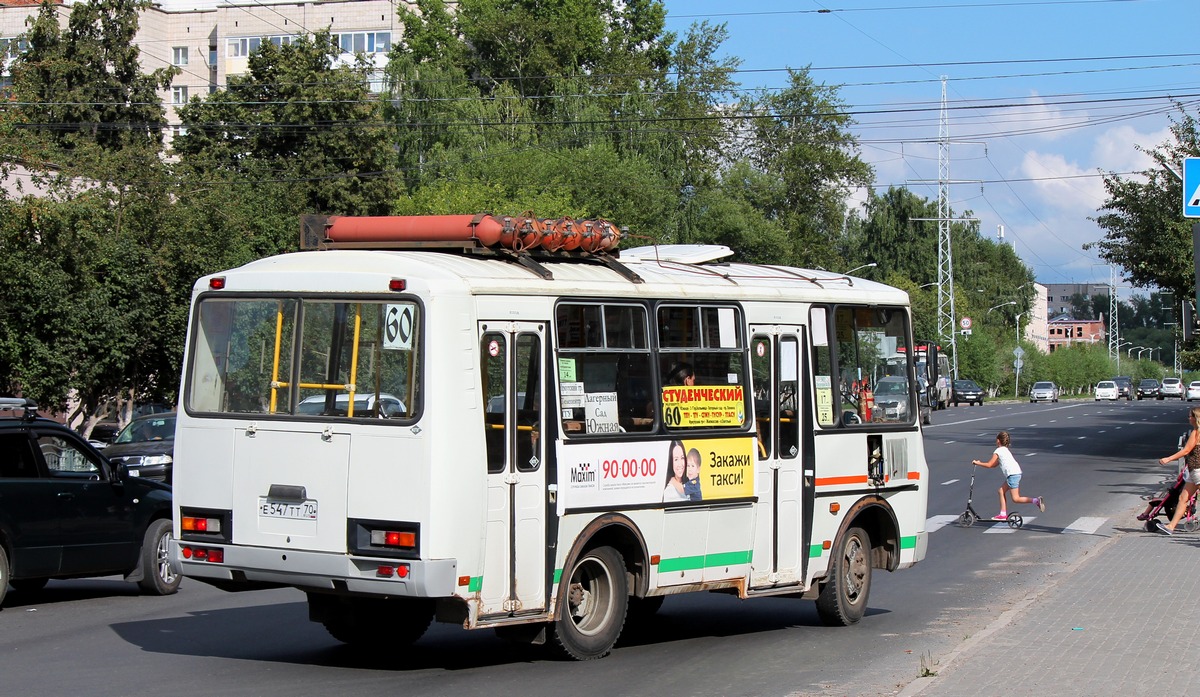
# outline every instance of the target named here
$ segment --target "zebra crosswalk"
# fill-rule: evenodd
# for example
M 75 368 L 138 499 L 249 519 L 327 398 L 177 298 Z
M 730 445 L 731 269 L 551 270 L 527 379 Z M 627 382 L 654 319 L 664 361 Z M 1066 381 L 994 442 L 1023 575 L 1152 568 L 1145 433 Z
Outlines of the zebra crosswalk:
M 1064 528 L 1039 528 L 1037 532 L 1050 532 L 1058 534 L 1095 534 L 1109 519 L 1105 517 L 1080 517 Z M 960 515 L 937 515 L 929 517 L 926 522 L 926 531 L 931 534 L 948 525 L 953 525 Z M 1005 522 L 986 519 L 978 522 L 976 526 L 987 526 L 984 534 L 1010 534 L 1018 531 L 1011 527 Z M 1027 529 L 1037 516 L 1023 516 L 1023 524 Z

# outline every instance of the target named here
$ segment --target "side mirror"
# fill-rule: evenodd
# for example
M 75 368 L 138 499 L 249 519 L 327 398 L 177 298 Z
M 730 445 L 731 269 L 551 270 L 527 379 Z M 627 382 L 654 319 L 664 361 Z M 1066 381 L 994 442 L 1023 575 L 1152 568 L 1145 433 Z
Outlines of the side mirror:
M 129 479 L 128 469 L 124 463 L 119 463 L 109 462 L 114 484 L 118 485 L 122 485 Z

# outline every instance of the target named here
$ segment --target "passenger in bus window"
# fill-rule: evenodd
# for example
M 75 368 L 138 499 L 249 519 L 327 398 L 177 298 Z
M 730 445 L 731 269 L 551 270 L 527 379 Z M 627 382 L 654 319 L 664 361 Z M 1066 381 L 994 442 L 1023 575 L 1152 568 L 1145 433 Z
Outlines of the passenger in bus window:
M 681 362 L 676 364 L 668 374 L 667 381 L 669 385 L 678 386 L 695 386 L 695 375 L 691 365 L 685 362 Z
M 695 501 L 702 501 L 702 496 L 699 477 L 699 473 L 701 465 L 701 457 L 700 452 L 695 448 L 691 448 L 687 453 L 686 478 L 683 487 L 684 494 L 688 500 Z
M 684 490 L 684 479 L 686 471 L 686 449 L 680 440 L 674 440 L 670 443 L 667 477 L 663 498 L 663 502 L 682 501 L 687 500 Z

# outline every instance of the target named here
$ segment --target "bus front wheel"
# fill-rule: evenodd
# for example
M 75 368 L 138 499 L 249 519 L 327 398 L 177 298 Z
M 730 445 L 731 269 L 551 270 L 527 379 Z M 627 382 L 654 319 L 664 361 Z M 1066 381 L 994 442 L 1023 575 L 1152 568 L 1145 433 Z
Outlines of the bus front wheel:
M 575 660 L 589 660 L 601 658 L 609 653 L 619 637 L 625 622 L 628 605 L 628 592 L 625 567 L 622 556 L 613 547 L 597 547 L 583 553 L 573 566 L 561 593 L 559 619 L 552 623 L 553 646 L 564 655 Z
M 823 623 L 829 626 L 847 626 L 858 622 L 865 614 L 871 579 L 871 549 L 870 538 L 862 528 L 855 527 L 848 530 L 835 550 L 830 562 L 829 572 L 819 594 L 816 604 L 818 614 Z

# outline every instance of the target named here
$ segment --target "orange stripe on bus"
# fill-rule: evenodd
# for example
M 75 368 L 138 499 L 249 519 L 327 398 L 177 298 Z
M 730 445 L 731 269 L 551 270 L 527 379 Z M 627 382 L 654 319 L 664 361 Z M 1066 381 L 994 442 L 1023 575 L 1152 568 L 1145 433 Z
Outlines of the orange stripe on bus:
M 867 483 L 867 478 L 865 474 L 860 476 L 831 477 L 829 478 L 819 478 L 815 481 L 816 486 L 825 486 L 853 484 Z
M 815 486 L 830 486 L 867 483 L 868 479 L 866 475 L 820 478 L 816 479 Z M 907 480 L 919 480 L 921 475 L 917 472 L 909 472 L 907 476 Z M 890 480 L 890 478 L 885 478 L 885 481 Z

